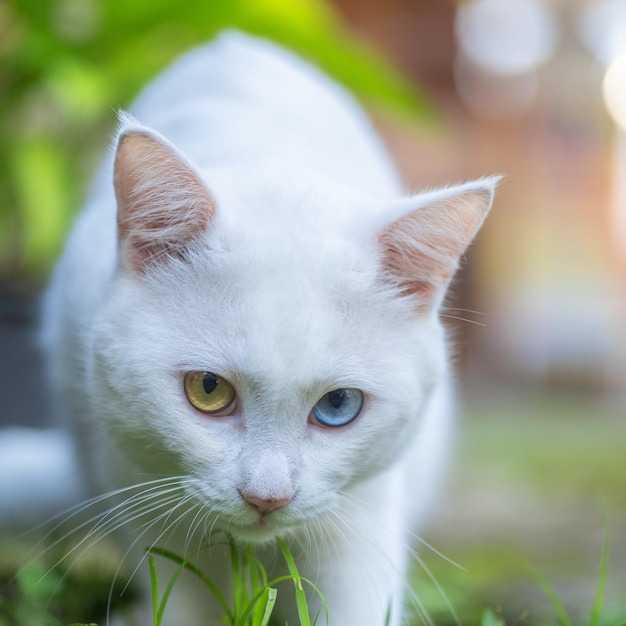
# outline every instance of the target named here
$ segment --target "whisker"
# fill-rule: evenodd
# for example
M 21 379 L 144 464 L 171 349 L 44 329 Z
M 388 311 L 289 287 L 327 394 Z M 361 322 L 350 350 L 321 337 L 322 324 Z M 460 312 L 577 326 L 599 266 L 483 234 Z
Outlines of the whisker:
M 121 571 L 123 564 L 126 559 L 135 549 L 138 543 L 144 538 L 146 534 L 160 522 L 164 524 L 168 518 L 172 516 L 175 511 L 189 502 L 193 497 L 188 494 L 181 498 L 170 498 L 166 504 L 175 504 L 175 506 L 167 510 L 140 526 L 137 530 L 141 530 L 129 546 L 122 557 L 113 577 L 113 581 L 110 587 L 107 605 L 107 625 L 109 619 L 112 603 L 115 583 Z M 166 527 L 164 525 L 155 540 L 151 542 L 147 550 L 144 550 L 141 557 L 128 577 L 122 589 L 119 593 L 120 598 L 125 594 L 141 566 L 145 561 L 147 557 L 149 549 L 155 546 L 169 531 L 172 528 L 179 524 L 189 512 L 189 510 L 183 510 L 179 516 Z M 198 502 L 191 510 L 197 506 L 201 506 Z
M 440 317 L 448 319 L 452 319 L 460 321 L 465 322 L 478 326 L 482 327 L 486 327 L 486 323 L 480 322 L 462 317 L 453 315 L 441 314 L 440 313 Z
M 425 562 L 417 552 L 413 550 L 409 551 L 424 572 L 439 594 L 457 626 L 462 626 L 459 616 L 441 585 Z
M 473 315 L 486 317 L 488 314 L 483 312 L 470 309 L 455 307 L 444 307 L 446 306 L 440 308 L 440 317 L 445 318 L 452 319 L 465 322 L 483 327 L 486 327 L 485 323 L 470 319 L 467 316 L 458 315 L 462 313 L 468 313 Z
M 470 309 L 464 308 L 443 306 L 439 309 L 441 310 L 450 311 L 455 311 L 469 313 L 477 315 L 486 316 L 490 315 L 488 313 Z
M 203 521 L 203 517 L 205 513 L 205 509 L 199 502 L 197 506 L 198 510 L 193 519 L 190 523 L 188 529 L 183 547 L 183 557 L 185 558 L 189 549 L 190 549 L 191 543 L 196 532 Z
M 445 561 L 449 564 L 458 569 L 466 573 L 469 573 L 469 570 L 452 559 L 444 554 L 429 543 L 420 536 L 414 533 L 409 531 L 408 534 L 410 539 L 417 542 Z
M 50 572 L 54 569 L 59 567 L 63 562 L 68 561 L 73 554 L 78 553 L 81 555 L 88 552 L 100 541 L 113 532 L 117 531 L 126 524 L 134 520 L 137 516 L 122 521 L 114 525 L 107 529 L 101 529 L 102 532 L 96 533 L 92 531 L 74 546 L 50 568 L 42 575 L 42 579 Z M 72 561 L 63 573 L 59 580 L 59 584 L 66 579 L 70 572 L 75 561 Z M 111 590 L 115 585 L 118 574 L 122 567 L 125 554 L 117 568 L 111 586 Z M 158 510 L 159 506 L 164 506 L 164 502 L 145 511 L 144 514 L 150 514 L 155 511 Z
M 358 524 L 351 523 L 350 515 L 351 511 L 331 511 L 331 515 L 324 520 L 328 525 L 332 526 L 339 535 L 343 542 L 349 543 L 349 539 L 344 530 L 350 530 L 354 538 L 359 541 L 364 541 L 377 552 L 379 556 L 396 575 L 400 575 L 392 561 L 387 554 L 380 549 L 380 546 L 367 535 L 356 534 L 353 528 L 358 528 Z M 373 579 L 369 569 L 362 566 L 359 568 L 370 593 L 374 593 L 378 596 L 381 607 L 389 602 L 389 598 L 385 598 L 381 596 L 379 587 Z M 361 556 L 360 550 L 355 552 L 357 558 L 362 564 L 364 561 Z M 399 610 L 399 607 L 394 607 L 394 610 Z M 343 517 L 347 515 L 347 519 Z M 367 576 L 367 581 L 364 577 Z
M 459 617 L 445 591 L 419 554 L 403 540 L 402 542 L 409 555 L 413 557 L 418 564 L 425 573 L 436 590 L 440 595 L 456 624 L 462 626 Z M 407 582 L 405 586 L 413 602 L 414 608 L 424 623 L 428 624 L 432 624 L 432 620 L 421 600 L 414 589 L 413 590 Z M 467 570 L 446 556 L 416 534 L 404 529 L 404 531 L 409 538 L 416 541 L 453 566 L 467 572 Z M 342 498 L 351 503 L 360 510 L 360 516 L 367 515 L 367 509 L 362 501 L 352 494 L 348 493 L 342 493 Z M 376 520 L 370 517 L 370 520 L 374 522 L 380 531 L 388 533 L 393 532 L 389 529 L 384 527 Z
M 406 591 L 411 601 L 411 604 L 413 609 L 422 623 L 427 626 L 434 626 L 434 622 L 428 611 L 416 591 L 407 584 L 406 587 Z
M 24 536 L 31 534 L 56 522 L 54 526 L 32 547 L 26 560 L 25 566 L 32 564 L 36 559 L 45 554 L 77 532 L 95 522 L 109 511 L 101 512 L 82 522 L 45 547 L 45 550 L 37 550 L 41 546 L 58 530 L 66 526 L 74 518 L 80 515 L 92 507 L 96 506 L 109 498 L 113 498 L 121 494 L 147 486 L 157 489 L 161 483 L 172 483 L 172 478 L 151 481 L 114 490 L 97 496 L 73 506 L 30 529 Z M 36 550 L 38 554 L 33 555 Z
M 132 552 L 135 547 L 151 529 L 160 522 L 164 523 L 156 539 L 151 543 L 150 548 L 154 547 L 167 534 L 170 529 L 178 524 L 188 514 L 188 510 L 184 510 L 175 521 L 170 523 L 166 527 L 165 524 L 175 511 L 181 507 L 189 501 L 190 497 L 186 497 L 181 500 L 176 500 L 176 505 L 172 508 L 162 513 L 142 526 L 143 530 L 132 542 L 124 555 L 124 559 Z M 147 558 L 147 551 L 144 551 L 142 556 L 131 573 L 121 593 L 125 593 L 132 580 L 141 566 Z
M 95 517 L 98 521 L 92 529 L 59 560 L 55 564 L 52 568 L 53 569 L 65 561 L 73 554 L 82 548 L 84 552 L 88 551 L 100 540 L 118 530 L 127 524 L 153 513 L 160 508 L 176 501 L 177 498 L 172 497 L 168 500 L 158 500 L 150 505 L 140 501 L 136 503 L 129 509 L 118 511 L 122 505 L 118 505 L 112 509 L 110 509 L 100 516 Z M 87 525 L 82 523 L 78 528 L 67 535 L 70 536 Z M 52 546 L 58 545 L 59 541 L 52 543 Z M 137 507 L 137 511 L 133 512 L 133 507 Z M 111 514 L 113 511 L 117 511 L 112 517 Z M 150 496 L 156 499 L 156 495 Z M 89 523 L 94 521 L 92 517 Z
M 50 553 L 72 537 L 76 537 L 76 541 L 40 576 L 39 583 L 53 570 L 64 563 L 70 563 L 65 566 L 56 583 L 57 591 L 66 579 L 79 558 L 88 552 L 100 541 L 109 535 L 128 525 L 148 518 L 149 521 L 140 524 L 140 538 L 153 524 L 153 520 L 164 519 L 163 509 L 180 504 L 185 487 L 189 482 L 189 477 L 169 477 L 152 480 L 118 489 L 96 496 L 70 507 L 28 531 L 25 536 L 52 524 L 52 528 L 33 545 L 22 561 L 20 569 L 27 567 L 45 555 Z M 95 507 L 99 508 L 109 500 L 121 498 L 122 500 L 96 514 L 83 519 L 85 513 Z M 112 599 L 115 586 L 128 551 L 127 551 L 116 568 L 109 594 Z M 56 538 L 54 535 L 70 523 L 80 521 Z M 107 621 L 111 611 L 111 602 L 109 599 L 107 613 Z M 84 536 L 79 535 L 85 530 Z M 161 510 L 160 515 L 154 515 Z
M 85 535 L 40 576 L 42 581 L 49 573 L 76 554 L 84 554 L 93 548 L 100 540 L 131 522 L 155 511 L 176 501 L 179 497 L 163 499 L 167 495 L 180 490 L 186 479 L 182 478 L 166 478 L 147 482 L 119 489 L 97 496 L 77 505 L 54 517 L 56 524 L 30 551 L 30 557 L 20 567 L 27 567 L 36 560 L 81 531 L 93 525 Z M 120 503 L 88 519 L 63 534 L 44 549 L 36 550 L 54 533 L 71 520 L 91 507 L 99 505 L 106 500 L 143 488 L 143 490 L 130 496 Z M 74 561 L 65 570 L 57 582 L 57 588 L 65 580 L 73 566 Z M 117 578 L 118 567 L 112 586 L 113 587 Z
M 207 507 L 206 504 L 200 504 L 203 499 L 197 489 L 194 482 L 190 480 L 190 495 L 197 498 L 198 502 L 198 511 L 190 523 L 188 527 L 187 533 L 183 547 L 183 557 L 185 558 L 190 548 L 194 536 L 199 533 L 205 537 L 209 537 L 207 533 L 211 533 L 214 526 L 218 521 L 216 516 L 211 523 L 211 528 L 207 530 L 209 521 L 216 507 Z M 196 555 L 197 560 L 201 551 L 204 548 L 203 541 L 199 541 L 197 546 Z M 200 530 L 202 526 L 204 530 Z
M 107 499 L 112 498 L 124 493 L 150 486 L 157 486 L 162 483 L 168 483 L 178 478 L 176 477 L 168 477 L 153 480 L 120 488 L 101 494 L 95 496 L 76 504 L 50 517 L 33 527 L 24 532 L 22 537 L 25 537 L 44 528 L 49 528 L 51 524 L 56 522 L 56 525 L 49 530 L 48 534 L 52 533 L 63 526 L 73 518 L 79 515 L 90 507 L 94 506 Z
M 405 528 L 404 531 L 408 536 L 412 540 L 419 543 L 423 546 L 448 563 L 458 569 L 466 573 L 470 573 L 467 569 L 444 554 L 417 534 Z M 350 493 L 340 493 L 341 497 L 351 501 L 356 506 L 361 507 L 361 514 L 367 514 L 366 503 Z M 377 524 L 381 530 L 385 530 L 387 532 L 392 532 L 388 529 L 384 528 L 379 524 Z

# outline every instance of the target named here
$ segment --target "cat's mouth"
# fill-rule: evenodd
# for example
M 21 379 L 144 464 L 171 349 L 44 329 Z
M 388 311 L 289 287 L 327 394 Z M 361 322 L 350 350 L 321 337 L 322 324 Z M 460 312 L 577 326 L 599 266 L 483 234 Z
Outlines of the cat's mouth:
M 260 513 L 255 516 L 255 519 L 243 521 L 240 519 L 236 521 L 232 521 L 228 526 L 229 531 L 234 537 L 243 541 L 255 543 L 262 543 L 274 540 L 277 536 L 282 536 L 289 532 L 293 527 L 298 525 L 297 521 L 276 512 L 271 512 L 267 513 Z
M 238 523 L 229 525 L 229 531 L 235 538 L 246 542 L 257 543 L 262 543 L 274 540 L 284 529 L 284 526 L 274 523 L 269 519 L 261 515 L 257 521 L 249 524 L 244 524 Z

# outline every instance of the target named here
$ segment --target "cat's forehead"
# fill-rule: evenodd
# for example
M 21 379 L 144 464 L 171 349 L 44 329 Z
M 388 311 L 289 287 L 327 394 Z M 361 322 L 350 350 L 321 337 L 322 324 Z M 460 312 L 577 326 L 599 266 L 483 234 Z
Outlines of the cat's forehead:
M 313 391 L 320 394 L 340 386 L 361 386 L 372 371 L 379 373 L 375 365 L 385 361 L 378 348 L 381 343 L 393 352 L 400 348 L 398 328 L 389 324 L 384 312 L 376 309 L 374 301 L 358 297 L 353 298 L 312 281 L 299 280 L 292 276 L 278 276 L 243 288 L 236 284 L 219 302 L 208 315 L 196 316 L 193 329 L 193 349 L 196 360 L 193 365 L 200 369 L 215 366 L 224 374 L 244 380 L 262 394 L 269 393 L 271 397 L 292 397 L 294 393 Z M 189 347 L 188 341 L 184 339 L 180 344 Z M 377 383 L 374 379 L 368 386 L 373 387 Z
M 380 292 L 375 264 L 368 268 L 336 255 L 319 254 L 318 258 L 307 261 L 294 257 L 294 250 L 276 250 L 269 247 L 253 254 L 243 242 L 216 258 L 209 252 L 201 265 L 167 277 L 152 300 L 157 308 L 155 315 L 167 317 L 169 330 L 163 333 L 172 337 L 176 361 L 194 369 L 218 369 L 221 373 L 240 375 L 266 389 L 282 387 L 294 390 L 310 388 L 313 380 L 316 388 L 325 384 L 352 386 L 363 377 L 363 362 L 381 362 L 376 346 L 381 343 L 389 347 L 401 337 L 394 304 Z
M 309 238 L 320 236 L 330 240 L 335 232 L 358 229 L 358 215 L 369 214 L 377 209 L 365 194 L 325 177 L 284 164 L 268 164 L 264 167 L 216 170 L 205 173 L 206 184 L 215 199 L 220 223 L 232 230 L 255 233 L 269 240 L 281 236 L 283 245 L 289 245 L 289 238 L 300 239 L 306 234 Z

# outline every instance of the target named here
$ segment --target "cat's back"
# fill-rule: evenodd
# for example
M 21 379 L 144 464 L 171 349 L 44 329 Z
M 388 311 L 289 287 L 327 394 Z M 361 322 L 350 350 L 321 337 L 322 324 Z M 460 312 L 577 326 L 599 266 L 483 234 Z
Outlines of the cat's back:
M 274 43 L 236 31 L 227 31 L 211 42 L 195 49 L 180 58 L 145 89 L 130 111 L 141 121 L 170 139 L 200 169 L 216 167 L 235 167 L 251 163 L 297 166 L 377 194 L 397 191 L 398 180 L 379 139 L 361 108 L 347 91 L 315 67 Z

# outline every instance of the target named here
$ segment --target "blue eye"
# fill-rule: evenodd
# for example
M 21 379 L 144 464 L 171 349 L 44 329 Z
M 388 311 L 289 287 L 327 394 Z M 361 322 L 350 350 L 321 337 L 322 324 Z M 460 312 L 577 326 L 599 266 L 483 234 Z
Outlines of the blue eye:
M 320 424 L 327 427 L 338 427 L 346 425 L 355 419 L 362 409 L 364 398 L 363 393 L 357 389 L 337 389 L 326 394 L 321 399 L 313 408 L 313 415 L 316 421 Z

